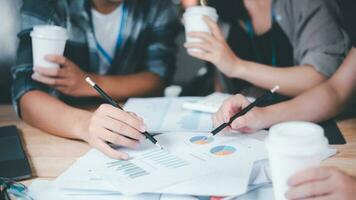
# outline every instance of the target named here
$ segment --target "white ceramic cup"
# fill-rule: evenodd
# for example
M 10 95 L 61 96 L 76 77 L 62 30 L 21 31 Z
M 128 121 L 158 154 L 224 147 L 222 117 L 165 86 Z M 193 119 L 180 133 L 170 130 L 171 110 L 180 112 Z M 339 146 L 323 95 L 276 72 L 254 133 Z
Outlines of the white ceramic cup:
M 210 7 L 206 6 L 195 6 L 187 8 L 187 9 L 183 15 L 183 22 L 185 27 L 186 37 L 186 41 L 189 42 L 200 42 L 201 40 L 197 38 L 188 37 L 186 33 L 193 32 L 204 32 L 212 34 L 211 33 L 211 31 L 209 27 L 205 21 L 203 20 L 203 16 L 207 16 L 215 22 L 217 22 L 218 18 L 218 15 L 215 8 Z M 202 51 L 199 49 L 194 49 L 188 49 L 188 51 Z
M 68 34 L 66 29 L 58 26 L 50 25 L 42 25 L 38 26 L 35 26 L 30 34 L 32 39 L 33 64 L 34 66 L 43 67 L 53 68 L 57 68 L 60 66 L 55 63 L 47 61 L 45 58 L 46 55 L 63 55 L 65 47 L 66 42 L 68 38 Z
M 328 141 L 324 134 L 323 128 L 313 123 L 307 122 L 286 122 L 275 125 L 270 129 L 266 144 L 269 156 L 269 160 L 271 171 L 275 200 L 285 200 L 285 194 L 289 188 L 287 182 L 289 178 L 297 172 L 304 169 L 320 165 L 322 153 L 326 151 L 328 147 Z

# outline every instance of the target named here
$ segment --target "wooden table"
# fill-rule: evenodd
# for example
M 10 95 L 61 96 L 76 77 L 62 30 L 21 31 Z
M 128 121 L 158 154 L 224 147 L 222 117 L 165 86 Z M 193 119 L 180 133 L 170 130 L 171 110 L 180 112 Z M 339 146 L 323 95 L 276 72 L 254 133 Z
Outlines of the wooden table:
M 17 118 L 11 105 L 0 105 L 0 126 L 9 125 L 16 125 L 22 133 L 24 147 L 29 157 L 34 177 L 33 179 L 25 182 L 25 184 L 29 184 L 31 181 L 37 178 L 46 179 L 54 179 L 62 173 L 80 157 L 90 150 L 90 146 L 84 142 L 66 139 L 50 135 L 28 125 Z M 324 161 L 323 165 L 335 166 L 356 176 L 356 118 L 345 120 L 338 122 L 338 125 L 347 140 L 347 145 L 335 145 L 334 147 L 338 149 L 338 154 L 335 156 Z

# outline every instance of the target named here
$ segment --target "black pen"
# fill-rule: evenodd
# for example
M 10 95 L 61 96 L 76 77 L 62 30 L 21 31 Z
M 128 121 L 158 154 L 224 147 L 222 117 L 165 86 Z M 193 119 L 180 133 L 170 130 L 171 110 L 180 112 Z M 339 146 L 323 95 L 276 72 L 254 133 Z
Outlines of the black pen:
M 229 122 L 221 124 L 220 126 L 213 130 L 209 136 L 210 137 L 214 136 L 231 124 L 235 119 L 244 115 L 256 106 L 257 106 L 267 99 L 269 96 L 274 94 L 279 88 L 278 84 L 277 86 L 276 86 L 272 89 L 271 90 L 266 92 L 265 94 L 258 98 L 252 103 L 230 118 Z
M 93 81 L 92 81 L 90 77 L 85 78 L 86 82 L 90 84 L 105 100 L 113 106 L 120 109 L 124 111 L 124 109 L 115 101 L 105 92 Z M 157 141 L 153 136 L 146 131 L 143 133 L 148 140 L 149 140 L 155 145 L 161 149 L 163 149 L 163 148 Z

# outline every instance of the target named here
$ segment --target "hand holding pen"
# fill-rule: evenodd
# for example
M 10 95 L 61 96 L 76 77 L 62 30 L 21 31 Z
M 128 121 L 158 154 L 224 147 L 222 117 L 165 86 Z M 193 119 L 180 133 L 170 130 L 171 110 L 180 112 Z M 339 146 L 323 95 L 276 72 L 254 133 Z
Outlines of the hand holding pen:
M 265 128 L 263 124 L 260 123 L 259 116 L 260 112 L 256 112 L 261 108 L 256 108 L 254 107 L 259 106 L 262 104 L 278 90 L 280 86 L 275 86 L 275 87 L 260 97 L 256 99 L 253 103 L 249 102 L 243 95 L 238 94 L 226 100 L 220 108 L 217 113 L 214 114 L 213 119 L 214 125 L 216 128 L 211 132 L 210 136 L 214 136 L 226 128 L 231 128 L 238 131 L 243 132 L 252 132 L 260 129 Z M 269 121 L 267 120 L 261 120 L 264 121 Z M 254 110 L 251 109 L 255 108 Z
M 88 120 L 85 127 L 87 133 L 86 138 L 82 138 L 86 141 L 92 146 L 102 152 L 106 155 L 114 159 L 127 160 L 130 156 L 124 152 L 111 147 L 115 146 L 119 146 L 126 147 L 134 149 L 139 147 L 140 141 L 144 140 L 145 138 L 141 132 L 145 130 L 143 120 L 136 116 L 132 113 L 125 112 L 110 105 L 106 104 L 102 104 L 94 113 L 90 113 L 90 118 L 86 119 Z
M 100 88 L 95 82 L 90 79 L 90 77 L 87 77 L 86 80 L 101 96 L 102 97 L 112 106 L 124 112 L 125 112 L 122 107 Z M 143 135 L 155 145 L 159 148 L 161 149 L 163 148 L 152 135 L 148 133 L 145 129 L 141 127 L 141 128 L 137 130 L 140 130 Z M 133 115 L 135 114 L 130 114 Z M 127 127 L 129 127 L 128 125 Z

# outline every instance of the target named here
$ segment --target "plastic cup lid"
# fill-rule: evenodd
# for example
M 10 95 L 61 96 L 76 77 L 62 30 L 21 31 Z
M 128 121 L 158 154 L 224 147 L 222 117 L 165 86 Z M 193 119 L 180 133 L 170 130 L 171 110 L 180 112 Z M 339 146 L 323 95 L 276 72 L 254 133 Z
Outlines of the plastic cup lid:
M 68 34 L 66 29 L 62 27 L 53 25 L 40 25 L 34 27 L 32 32 L 31 33 L 31 37 L 35 37 L 47 39 L 60 39 L 67 40 L 68 38 Z
M 266 142 L 268 149 L 274 149 L 280 151 L 279 153 L 289 155 L 301 156 L 305 156 L 319 154 L 326 150 L 328 145 L 328 141 L 324 134 L 323 128 L 316 124 L 308 122 L 285 122 L 272 126 L 269 131 L 269 135 Z

